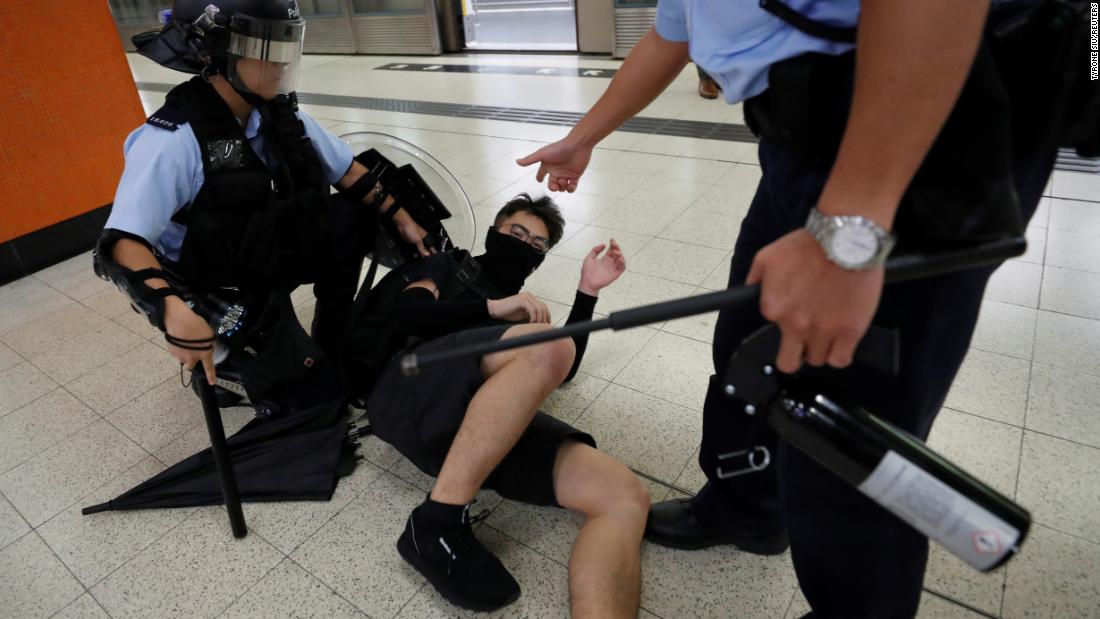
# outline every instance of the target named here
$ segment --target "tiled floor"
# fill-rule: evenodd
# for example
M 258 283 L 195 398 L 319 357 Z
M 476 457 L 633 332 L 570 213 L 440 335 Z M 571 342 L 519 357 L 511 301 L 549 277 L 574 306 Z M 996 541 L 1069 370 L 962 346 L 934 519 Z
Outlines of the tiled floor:
M 82 255 L 0 288 L 0 613 L 12 617 L 313 616 L 460 616 L 400 560 L 392 547 L 405 516 L 431 482 L 376 438 L 365 442 L 365 462 L 328 503 L 247 505 L 251 536 L 233 541 L 220 508 L 79 515 L 80 507 L 108 499 L 205 445 L 197 401 L 179 385 L 176 366 L 160 346 L 159 334 L 129 310 L 120 293 L 92 276 L 89 255 Z M 1057 172 L 1028 233 L 1032 250 L 1004 266 L 993 278 L 970 355 L 932 433 L 931 445 L 1030 509 L 1037 522 L 1021 556 L 992 574 L 978 574 L 933 546 L 921 616 L 979 617 L 951 599 L 991 615 L 1010 617 L 1100 617 L 1100 291 L 1100 202 L 1100 177 Z M 629 259 L 628 273 L 605 293 L 596 310 L 603 312 L 725 287 L 731 245 L 760 173 L 750 144 L 615 133 L 598 150 L 577 194 L 559 196 L 567 221 L 567 236 L 530 283 L 560 318 L 567 314 L 583 253 L 610 235 L 620 240 Z M 693 491 L 702 481 L 695 463 L 714 315 L 593 337 L 579 378 L 550 397 L 546 409 L 594 434 L 605 450 L 648 475 Z M 531 170 L 517 169 L 511 160 L 564 133 L 560 127 L 313 106 L 307 110 L 337 134 L 374 129 L 402 137 L 430 152 L 455 171 L 474 205 L 480 229 L 497 206 L 518 191 L 536 189 Z M 646 545 L 642 617 L 796 617 L 807 610 L 787 556 L 763 558 L 724 549 L 688 553 Z M 601 79 L 370 71 L 397 58 L 309 56 L 301 91 L 583 111 L 608 83 Z M 579 520 L 565 512 L 501 502 L 490 494 L 481 503 L 496 509 L 479 533 L 521 581 L 523 597 L 501 615 L 519 617 L 567 615 L 566 562 Z M 644 115 L 741 123 L 740 108 L 698 99 L 691 68 Z M 176 82 L 181 77 L 133 56 L 131 63 L 140 82 Z M 538 55 L 537 65 L 615 67 L 614 61 Z M 491 55 L 477 62 L 531 65 L 534 57 Z M 224 416 L 231 432 L 248 421 L 248 409 L 229 409 Z M 308 289 L 294 294 L 305 319 L 312 312 Z M 164 95 L 150 92 L 142 95 L 149 109 L 159 106 Z M 667 487 L 648 481 L 656 500 L 670 494 Z M 436 62 L 470 62 L 470 58 L 446 57 Z

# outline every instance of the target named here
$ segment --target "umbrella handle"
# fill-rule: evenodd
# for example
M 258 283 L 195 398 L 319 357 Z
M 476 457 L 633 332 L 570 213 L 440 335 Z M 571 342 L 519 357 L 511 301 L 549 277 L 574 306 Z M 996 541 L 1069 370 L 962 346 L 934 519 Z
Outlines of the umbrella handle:
M 244 517 L 239 493 L 219 408 L 213 387 L 207 381 L 201 360 L 194 366 L 192 380 L 197 383 L 217 471 L 234 538 L 244 538 L 248 531 Z

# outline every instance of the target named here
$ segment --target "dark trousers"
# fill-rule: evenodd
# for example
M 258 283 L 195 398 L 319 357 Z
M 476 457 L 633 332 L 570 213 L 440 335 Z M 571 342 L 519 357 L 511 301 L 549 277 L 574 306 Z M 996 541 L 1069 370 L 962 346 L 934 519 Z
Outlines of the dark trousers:
M 300 284 L 312 283 L 314 293 L 319 305 L 348 309 L 357 289 L 364 256 L 372 251 L 378 228 L 378 218 L 376 209 L 361 203 L 354 203 L 337 192 L 328 197 L 329 222 L 324 242 L 319 244 L 320 251 L 304 259 L 294 279 Z
M 783 444 L 761 417 L 742 414 L 744 403 L 724 396 L 713 376 L 704 407 L 703 434 L 699 463 L 709 480 L 692 504 L 697 519 L 719 531 L 727 527 L 773 532 L 788 529 L 795 572 L 816 617 L 851 619 L 913 617 L 917 611 L 928 550 L 927 539 L 793 447 Z M 977 319 L 985 285 L 994 268 L 986 268 L 887 286 L 873 324 L 900 330 L 901 372 L 893 378 L 856 365 L 844 370 L 813 370 L 835 391 L 919 438 L 925 440 L 967 351 Z M 803 225 L 823 186 L 832 162 L 802 157 L 791 148 L 762 137 L 759 152 L 763 175 L 735 246 L 728 286 L 743 285 L 757 250 Z M 722 376 L 738 343 L 765 323 L 755 306 L 720 312 L 713 347 L 715 373 Z M 1055 152 L 1039 154 L 1029 153 L 1017 158 L 1015 182 L 1026 219 L 1034 213 L 1053 163 Z M 719 455 L 765 445 L 776 458 L 762 471 L 719 480 L 718 471 L 731 469 L 730 460 L 719 461 Z

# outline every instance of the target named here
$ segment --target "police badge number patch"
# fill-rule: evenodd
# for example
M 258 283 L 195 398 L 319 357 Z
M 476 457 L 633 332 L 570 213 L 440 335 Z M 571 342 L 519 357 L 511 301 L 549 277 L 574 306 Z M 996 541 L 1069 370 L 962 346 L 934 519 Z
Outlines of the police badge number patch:
M 211 170 L 222 170 L 242 167 L 244 163 L 244 145 L 243 140 L 237 139 L 227 139 L 207 142 L 207 161 Z

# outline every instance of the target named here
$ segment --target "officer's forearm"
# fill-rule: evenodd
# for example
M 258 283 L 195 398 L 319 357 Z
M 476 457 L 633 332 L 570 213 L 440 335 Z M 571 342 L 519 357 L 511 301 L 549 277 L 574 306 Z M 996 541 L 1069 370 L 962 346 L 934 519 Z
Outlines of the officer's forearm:
M 336 184 L 342 189 L 346 189 L 350 187 L 361 177 L 368 172 L 367 168 L 357 161 L 353 161 L 351 166 L 348 171 Z M 394 202 L 393 196 L 388 196 L 383 200 L 381 204 L 375 205 L 372 191 L 362 201 L 369 206 L 376 206 L 381 213 L 386 212 Z M 404 210 L 400 209 L 394 216 L 405 216 Z
M 652 27 L 634 47 L 612 80 L 607 90 L 592 108 L 570 133 L 568 139 L 587 147 L 591 148 L 627 120 L 645 108 L 677 77 L 689 59 L 687 42 L 671 42 L 660 37 Z
M 893 0 L 863 0 L 860 16 L 855 87 L 852 107 L 839 153 L 818 205 L 821 211 L 831 214 L 861 214 L 890 229 L 900 200 L 955 104 L 975 56 L 990 0 L 922 0 L 918 2 L 897 2 Z
M 112 249 L 112 259 L 119 265 L 133 271 L 138 271 L 146 269 L 153 269 L 162 270 L 162 266 L 148 247 L 134 240 L 123 238 L 114 243 Z M 163 288 L 169 285 L 165 280 L 158 278 L 145 279 L 147 285 L 153 288 Z

